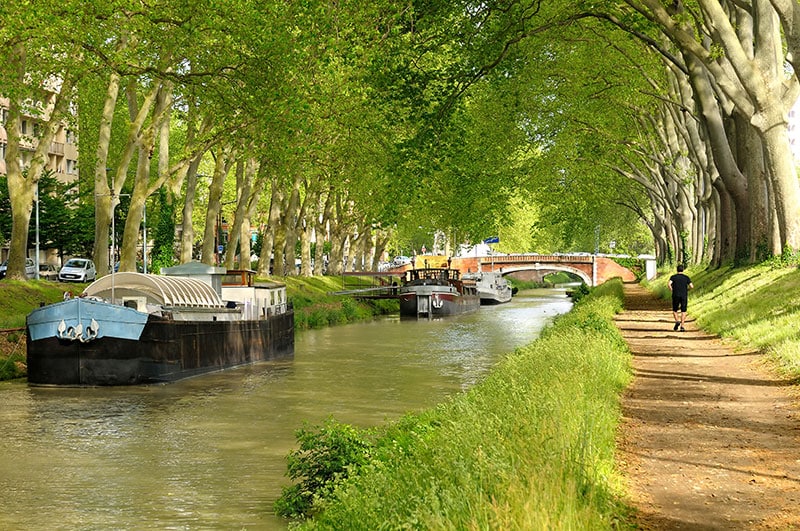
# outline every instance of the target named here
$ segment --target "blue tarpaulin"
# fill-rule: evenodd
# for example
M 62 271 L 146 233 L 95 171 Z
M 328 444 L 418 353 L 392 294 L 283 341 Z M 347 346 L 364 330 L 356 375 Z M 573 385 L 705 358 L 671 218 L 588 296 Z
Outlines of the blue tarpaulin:
M 499 237 L 495 236 L 491 237 L 490 237 L 483 240 L 483 243 L 488 244 L 499 243 Z

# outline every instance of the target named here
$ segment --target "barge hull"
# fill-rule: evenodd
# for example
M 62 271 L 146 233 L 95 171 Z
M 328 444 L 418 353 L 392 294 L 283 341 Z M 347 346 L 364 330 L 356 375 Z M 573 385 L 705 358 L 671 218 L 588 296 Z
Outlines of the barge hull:
M 292 358 L 294 350 L 294 316 L 292 311 L 263 319 L 243 321 L 176 321 L 150 316 L 139 339 L 135 340 L 106 336 L 86 343 L 49 337 L 27 342 L 28 382 L 34 385 L 98 386 L 147 384 L 173 381 L 188 377 L 256 362 Z
M 476 296 L 455 296 L 451 294 L 441 294 L 434 298 L 429 295 L 419 295 L 414 293 L 400 294 L 400 315 L 408 317 L 429 316 L 433 317 L 454 315 L 475 310 L 480 306 L 480 299 Z

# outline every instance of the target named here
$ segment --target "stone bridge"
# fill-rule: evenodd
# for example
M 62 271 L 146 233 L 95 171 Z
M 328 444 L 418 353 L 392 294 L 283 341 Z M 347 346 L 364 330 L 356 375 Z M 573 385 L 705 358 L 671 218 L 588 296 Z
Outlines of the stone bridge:
M 487 257 L 452 257 L 451 262 L 451 267 L 459 269 L 462 273 L 482 271 L 496 271 L 520 280 L 541 282 L 544 276 L 553 272 L 564 271 L 578 276 L 589 286 L 594 287 L 614 277 L 621 277 L 623 281 L 634 281 L 636 278 L 633 272 L 617 263 L 611 258 L 596 255 L 576 254 L 542 255 L 538 254 L 512 254 Z M 446 264 L 431 264 L 432 267 L 446 266 Z M 417 256 L 418 260 L 425 257 Z

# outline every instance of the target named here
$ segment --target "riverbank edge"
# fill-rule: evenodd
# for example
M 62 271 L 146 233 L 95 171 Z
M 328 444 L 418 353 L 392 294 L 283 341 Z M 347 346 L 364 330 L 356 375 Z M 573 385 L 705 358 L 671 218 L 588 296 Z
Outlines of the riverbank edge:
M 313 518 L 297 524 L 303 529 L 380 529 L 390 528 L 507 529 L 615 529 L 626 528 L 629 510 L 623 501 L 622 483 L 615 467 L 615 439 L 620 417 L 620 395 L 631 379 L 631 355 L 612 319 L 622 308 L 622 283 L 617 279 L 594 289 L 568 313 L 555 319 L 535 342 L 506 356 L 483 382 L 445 403 L 374 430 L 365 430 L 358 443 L 366 454 L 362 464 L 344 465 L 344 471 L 314 494 Z M 299 459 L 321 460 L 319 447 L 296 453 L 290 458 L 296 465 Z M 330 435 L 331 425 L 321 429 Z
M 315 501 L 315 517 L 299 525 L 302 529 L 377 528 L 500 528 L 627 529 L 636 528 L 613 453 L 613 438 L 619 427 L 620 396 L 631 380 L 631 357 L 611 319 L 621 310 L 622 292 L 620 288 L 603 285 L 552 326 L 535 344 L 518 350 L 483 383 L 435 409 L 406 417 L 377 436 L 374 453 L 381 457 L 358 469 L 348 469 L 349 478 Z M 800 338 L 795 327 L 800 317 L 800 272 L 796 265 L 771 262 L 747 267 L 689 268 L 695 287 L 690 294 L 689 317 L 704 329 L 734 341 L 736 348 L 761 351 L 777 371 L 795 377 L 800 376 Z M 657 278 L 643 284 L 663 299 L 665 316 L 670 317 L 668 279 L 672 271 L 661 271 Z M 585 372 L 558 369 L 566 352 L 574 365 L 585 363 Z M 530 383 L 521 382 L 513 366 L 527 366 Z M 565 396 L 558 393 L 575 380 L 578 390 Z M 541 400 L 541 394 L 562 397 L 562 401 Z M 568 425 L 586 428 L 571 436 Z M 585 333 L 594 328 L 606 331 L 598 335 Z M 564 439 L 564 446 L 554 447 L 552 441 Z M 607 304 L 614 310 L 594 310 Z
M 276 277 L 269 279 L 284 282 L 287 286 L 287 294 L 295 309 L 295 330 L 325 327 L 373 319 L 378 316 L 399 312 L 399 303 L 395 300 L 360 301 L 348 296 L 335 296 L 328 293 L 342 289 L 343 279 L 336 277 Z M 63 300 L 64 291 L 80 292 L 86 284 L 66 284 L 49 281 L 17 281 L 5 279 L 0 284 L 3 293 L 0 299 L 0 329 L 5 330 L 0 336 L 0 381 L 25 378 L 27 373 L 25 335 L 24 329 L 26 316 L 34 309 L 42 304 L 50 304 Z M 355 284 L 371 281 L 356 277 L 348 277 L 346 281 Z

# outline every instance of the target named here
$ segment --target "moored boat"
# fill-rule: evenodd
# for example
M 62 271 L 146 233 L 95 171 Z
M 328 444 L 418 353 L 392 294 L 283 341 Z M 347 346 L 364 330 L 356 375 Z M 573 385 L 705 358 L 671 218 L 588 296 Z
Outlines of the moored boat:
M 444 268 L 423 268 L 406 271 L 403 284 L 399 289 L 400 312 L 401 316 L 426 317 L 433 317 L 457 314 L 478 309 L 480 302 L 474 282 L 462 280 L 458 269 Z
M 492 305 L 506 303 L 510 301 L 514 292 L 507 282 L 502 274 L 497 272 L 481 272 L 477 273 L 468 273 L 463 277 L 466 279 L 474 279 L 479 296 L 482 305 Z
M 35 309 L 27 318 L 27 346 L 28 382 L 33 385 L 97 386 L 105 385 L 126 385 L 172 381 L 204 373 L 266 360 L 291 357 L 294 349 L 294 313 L 286 298 L 285 286 L 278 283 L 255 284 L 253 271 L 229 271 L 195 262 L 164 270 L 165 276 L 126 272 L 106 276 L 89 285 L 80 296 Z

